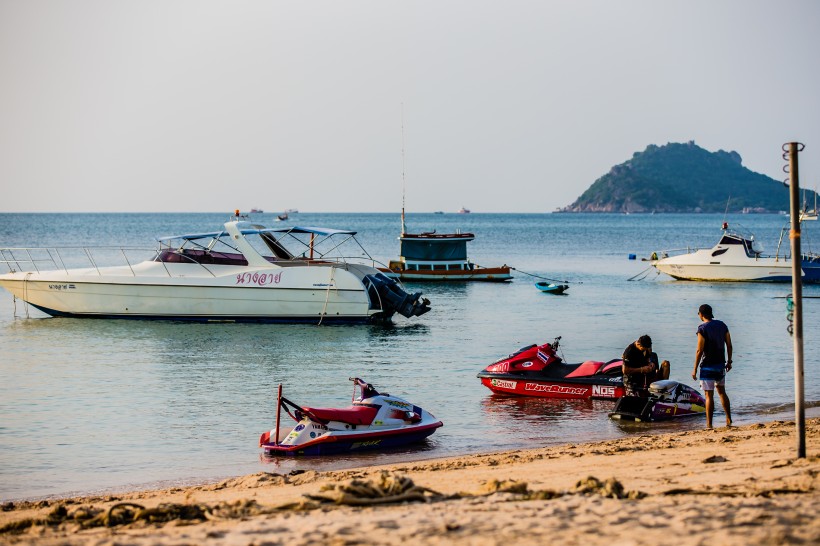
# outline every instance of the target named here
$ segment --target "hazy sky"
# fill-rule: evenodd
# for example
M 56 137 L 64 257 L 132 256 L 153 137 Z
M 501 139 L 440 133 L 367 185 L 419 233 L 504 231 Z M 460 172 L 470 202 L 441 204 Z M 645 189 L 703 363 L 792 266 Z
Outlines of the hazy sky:
M 475 212 L 547 212 L 570 203 L 611 168 L 651 144 L 692 141 L 709 150 L 736 150 L 749 169 L 782 180 L 781 144 L 796 140 L 807 144 L 800 157 L 802 186 L 820 186 L 820 4 L 817 0 L 725 0 L 355 1 L 192 0 L 184 1 L 0 0 L 0 211 L 217 211 L 297 208 L 303 211 L 398 211 L 401 205 L 403 112 L 408 211 L 455 211 L 464 205 Z

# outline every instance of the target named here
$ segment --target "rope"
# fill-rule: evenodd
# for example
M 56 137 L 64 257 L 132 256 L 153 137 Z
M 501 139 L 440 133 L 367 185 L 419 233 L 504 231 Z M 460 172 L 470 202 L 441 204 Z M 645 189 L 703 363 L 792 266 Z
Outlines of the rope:
M 326 297 L 321 315 L 320 314 L 320 319 L 317 325 L 321 325 L 324 317 L 326 315 L 329 298 L 331 288 L 334 283 L 335 267 L 331 265 L 330 278 L 326 293 Z
M 644 270 L 643 270 L 634 276 L 626 280 L 630 281 L 637 280 L 642 280 L 646 278 L 654 268 L 653 266 L 649 266 L 649 267 Z M 658 275 L 661 273 L 657 271 Z
M 583 284 L 583 281 L 576 281 L 560 280 L 549 278 L 531 273 L 523 271 L 514 267 L 510 267 L 510 269 L 529 276 L 549 281 L 558 283 L 573 284 Z

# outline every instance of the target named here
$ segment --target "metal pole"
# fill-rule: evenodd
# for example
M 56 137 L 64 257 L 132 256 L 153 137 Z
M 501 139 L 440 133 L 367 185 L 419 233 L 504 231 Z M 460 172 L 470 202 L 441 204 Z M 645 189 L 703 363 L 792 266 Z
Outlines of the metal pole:
M 805 458 L 805 430 L 803 346 L 802 303 L 802 257 L 800 241 L 801 231 L 801 209 L 799 193 L 798 151 L 798 142 L 790 142 L 789 147 L 790 201 L 791 229 L 790 233 L 792 264 L 792 289 L 794 305 L 793 324 L 795 399 L 795 420 L 797 436 L 797 458 Z
M 274 443 L 275 445 L 279 445 L 279 436 L 280 418 L 281 410 L 282 388 L 281 382 L 278 387 L 277 405 L 276 424 L 275 440 Z

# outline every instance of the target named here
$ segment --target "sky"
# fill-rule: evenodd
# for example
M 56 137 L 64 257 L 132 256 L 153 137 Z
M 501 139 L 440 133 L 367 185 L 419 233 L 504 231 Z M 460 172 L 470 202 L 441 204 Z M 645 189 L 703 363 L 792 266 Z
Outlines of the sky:
M 799 157 L 801 186 L 816 189 L 820 181 L 820 3 L 815 0 L 540 0 L 534 1 L 362 0 L 358 1 L 194 0 L 0 0 L 0 212 L 216 212 L 260 208 L 270 212 L 294 208 L 307 212 L 398 212 L 404 191 L 408 212 L 456 211 L 463 206 L 475 212 L 548 212 L 570 204 L 600 177 L 651 144 L 692 141 L 710 151 L 737 151 L 747 169 L 783 180 L 782 144 L 795 140 L 806 144 Z

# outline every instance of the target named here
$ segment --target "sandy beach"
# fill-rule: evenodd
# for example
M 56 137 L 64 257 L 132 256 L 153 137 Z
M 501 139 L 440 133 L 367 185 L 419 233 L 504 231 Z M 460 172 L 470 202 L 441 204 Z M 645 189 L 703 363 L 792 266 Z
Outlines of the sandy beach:
M 72 545 L 223 544 L 237 545 L 366 544 L 398 543 L 483 545 L 560 543 L 569 545 L 716 544 L 820 544 L 820 519 L 818 515 L 820 459 L 820 419 L 809 419 L 806 428 L 807 458 L 796 459 L 795 423 L 777 421 L 738 427 L 657 435 L 640 434 L 618 440 L 431 460 L 415 463 L 330 472 L 260 473 L 201 486 L 35 502 L 7 503 L 0 514 L 0 544 Z

